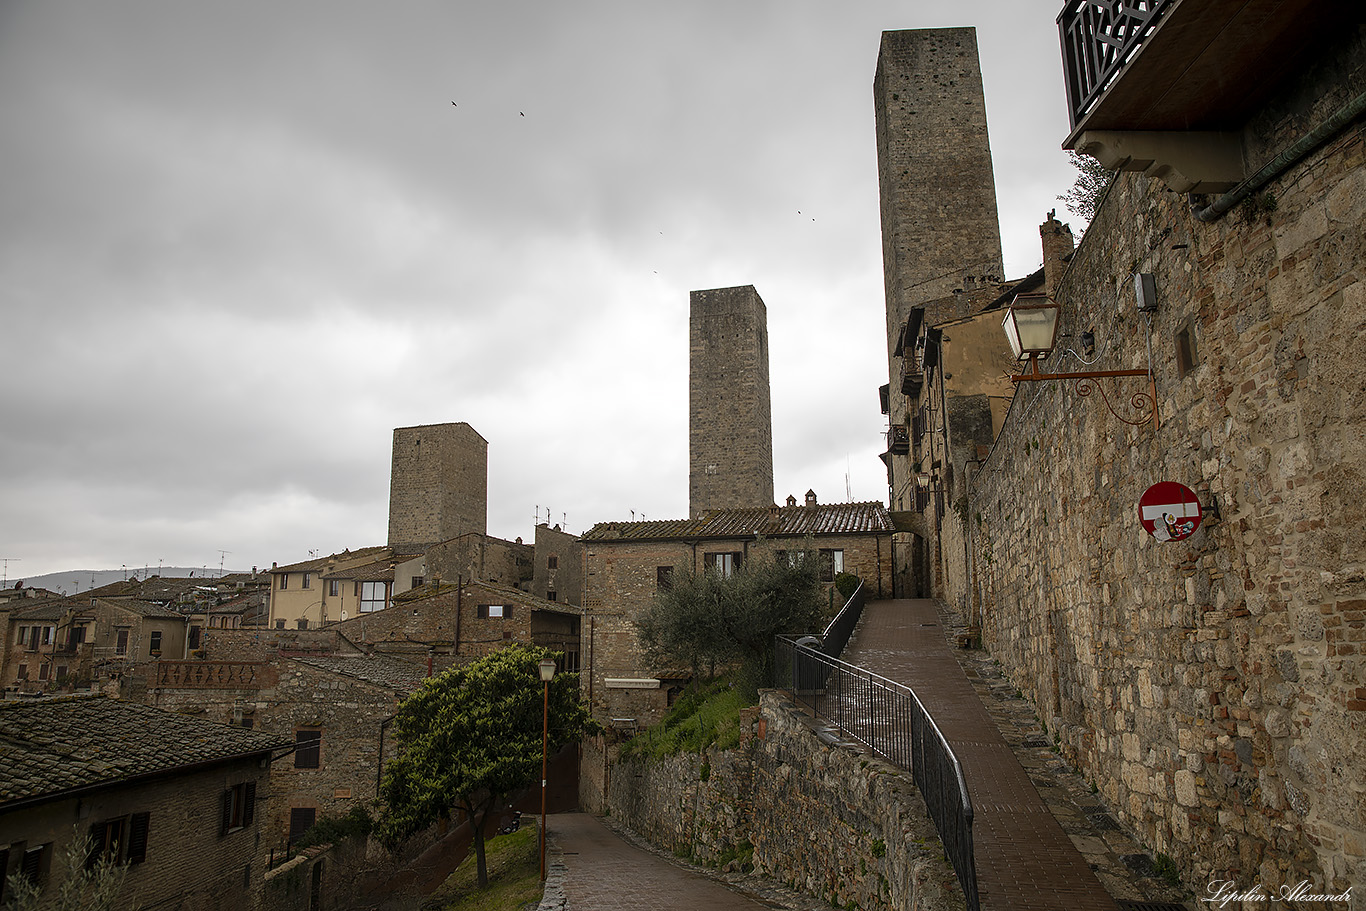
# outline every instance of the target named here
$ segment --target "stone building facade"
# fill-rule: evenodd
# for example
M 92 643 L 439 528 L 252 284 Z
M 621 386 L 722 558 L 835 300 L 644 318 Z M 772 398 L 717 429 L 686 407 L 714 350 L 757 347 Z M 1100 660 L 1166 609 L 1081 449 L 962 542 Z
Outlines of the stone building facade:
M 947 469 L 949 462 L 914 448 L 923 441 L 917 421 L 944 402 L 932 402 L 925 387 L 926 362 L 923 330 L 970 316 L 1005 292 L 993 173 L 975 28 L 884 31 L 873 86 L 883 251 L 889 384 L 880 398 L 889 422 L 886 454 L 890 507 L 898 516 L 898 596 L 936 596 L 943 591 L 937 530 L 947 502 L 953 503 Z
M 1191 200 L 1171 187 L 1198 179 L 1194 165 L 1111 159 L 1134 172 L 1117 175 L 1056 288 L 1063 332 L 1093 334 L 1095 369 L 1153 369 L 1158 424 L 1126 425 L 1130 394 L 1147 390 L 1146 378 L 1127 378 L 1104 386 L 1117 415 L 1067 382 L 1023 384 L 961 518 L 945 521 L 945 552 L 965 555 L 952 571 L 965 581 L 964 600 L 981 613 L 984 643 L 1034 705 L 1064 752 L 1143 841 L 1176 861 L 1188 886 L 1201 893 L 1213 879 L 1262 886 L 1272 894 L 1303 881 L 1317 894 L 1366 891 L 1366 634 L 1365 398 L 1354 346 L 1366 331 L 1366 130 L 1360 118 L 1366 79 L 1366 26 L 1309 20 L 1257 23 L 1259 38 L 1316 27 L 1314 53 L 1301 59 L 1287 43 L 1273 86 L 1242 81 L 1221 110 L 1215 85 L 1176 85 L 1200 111 L 1211 104 L 1237 139 L 1243 175 L 1206 174 L 1213 196 Z M 1149 484 L 1172 480 L 1193 489 L 1206 515 L 1190 538 L 1162 543 L 1142 530 L 1137 502 Z M 1040 367 L 1049 373 L 1083 369 L 1061 345 Z M 1124 79 L 1145 77 L 1140 55 L 1113 90 L 1152 98 L 1150 86 L 1124 86 Z M 1134 277 L 1152 276 L 1157 308 L 1140 311 Z M 1122 136 L 1091 137 L 1079 129 L 1074 141 L 1123 148 Z M 1151 38 L 1182 41 L 1180 28 Z M 1229 47 L 1231 73 L 1244 50 Z M 1170 62 L 1145 78 L 1165 78 Z
M 537 596 L 552 601 L 559 601 L 580 606 L 583 602 L 583 561 L 584 549 L 578 537 L 563 531 L 559 525 L 551 527 L 547 522 L 535 526 L 534 564 L 531 592 Z
M 689 514 L 694 519 L 711 510 L 767 506 L 773 502 L 773 458 L 766 306 L 753 286 L 745 286 L 692 292 L 690 296 L 690 379 Z
M 598 524 L 584 535 L 587 609 L 590 625 L 585 634 L 586 693 L 592 712 L 601 719 L 629 719 L 639 726 L 657 721 L 669 707 L 670 695 L 692 676 L 687 669 L 654 667 L 642 656 L 634 618 L 677 573 L 699 573 L 709 568 L 725 574 L 750 559 L 773 558 L 774 551 L 816 547 L 829 562 L 826 583 L 832 583 L 835 572 L 848 572 L 862 577 L 870 597 L 889 597 L 893 579 L 891 518 L 880 503 L 818 505 L 812 493 L 805 504 L 761 509 L 716 510 L 699 519 Z M 840 605 L 832 584 L 826 584 L 832 612 Z
M 394 432 L 391 475 L 388 544 L 398 546 L 431 544 L 452 539 L 467 532 L 485 533 L 487 529 L 487 441 L 466 422 L 397 428 Z
M 116 907 L 150 907 L 187 911 L 252 908 L 266 868 L 259 807 L 270 787 L 272 758 L 289 747 L 286 739 L 105 697 L 85 697 L 0 702 L 0 869 L 0 901 L 10 901 L 14 876 L 23 873 L 42 884 L 44 898 L 50 902 L 69 875 L 64 856 L 75 830 L 87 835 L 126 871 Z

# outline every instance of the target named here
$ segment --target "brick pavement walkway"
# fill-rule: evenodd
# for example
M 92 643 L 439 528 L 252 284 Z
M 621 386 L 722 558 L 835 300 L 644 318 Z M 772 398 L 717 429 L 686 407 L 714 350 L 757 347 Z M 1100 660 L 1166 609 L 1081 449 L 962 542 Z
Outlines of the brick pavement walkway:
M 936 604 L 933 600 L 870 601 L 842 659 L 911 687 L 934 718 L 962 764 L 974 810 L 974 849 L 981 905 L 987 911 L 1114 911 L 1117 907 L 1048 808 L 980 700 L 945 639 Z
M 540 905 L 541 911 L 640 911 L 765 911 L 792 906 L 785 902 L 771 902 L 745 895 L 706 875 L 692 871 L 630 843 L 611 830 L 598 818 L 585 813 L 561 813 L 548 817 L 547 824 L 551 847 L 546 893 Z M 814 902 L 801 907 L 829 906 Z

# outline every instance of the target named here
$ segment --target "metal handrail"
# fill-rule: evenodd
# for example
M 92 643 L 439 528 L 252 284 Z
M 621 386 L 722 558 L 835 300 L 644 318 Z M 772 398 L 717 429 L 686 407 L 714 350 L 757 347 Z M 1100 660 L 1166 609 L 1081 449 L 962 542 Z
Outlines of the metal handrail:
M 972 834 L 973 810 L 961 764 L 914 690 L 907 686 L 841 660 L 789 636 L 775 637 L 775 687 L 788 690 L 793 700 L 810 706 L 815 714 L 834 723 L 844 735 L 863 744 L 887 760 L 911 772 L 963 890 L 968 911 L 979 911 L 979 904 Z
M 1065 82 L 1071 125 L 1074 129 L 1109 87 L 1124 66 L 1133 59 L 1154 30 L 1169 0 L 1128 0 L 1118 3 L 1102 3 L 1091 0 L 1068 0 L 1057 19 L 1062 50 Z
M 861 616 L 865 601 L 864 590 L 865 583 L 861 579 L 858 587 L 838 613 L 826 627 L 821 636 L 822 643 L 820 651 L 833 658 L 839 658 Z

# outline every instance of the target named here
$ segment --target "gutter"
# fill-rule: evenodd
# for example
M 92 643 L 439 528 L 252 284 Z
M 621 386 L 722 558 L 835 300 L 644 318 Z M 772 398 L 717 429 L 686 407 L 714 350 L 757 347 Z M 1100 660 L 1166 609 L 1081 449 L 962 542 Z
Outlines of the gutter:
M 1331 116 L 1264 165 L 1257 171 L 1207 206 L 1195 209 L 1194 214 L 1197 219 L 1206 223 L 1217 221 L 1222 215 L 1305 158 L 1366 110 L 1366 91 L 1349 101 Z

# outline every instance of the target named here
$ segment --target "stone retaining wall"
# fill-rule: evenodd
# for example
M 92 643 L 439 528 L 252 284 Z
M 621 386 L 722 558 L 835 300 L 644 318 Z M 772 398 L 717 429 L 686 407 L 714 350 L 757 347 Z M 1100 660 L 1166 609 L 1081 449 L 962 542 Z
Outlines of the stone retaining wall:
M 610 768 L 606 808 L 618 822 L 677 855 L 705 865 L 735 868 L 749 861 L 755 872 L 840 905 L 872 910 L 909 908 L 936 911 L 963 908 L 963 896 L 911 776 L 859 748 L 835 743 L 835 738 L 778 692 L 765 692 L 741 748 L 647 760 L 619 761 Z

